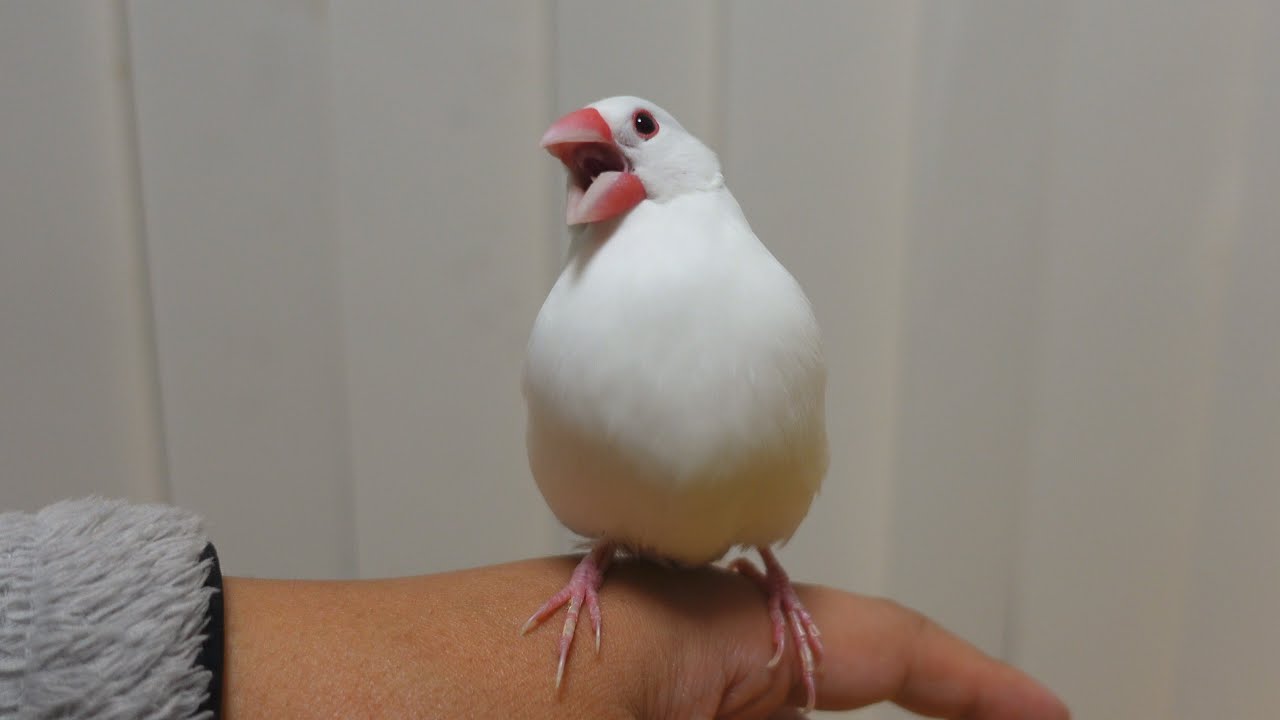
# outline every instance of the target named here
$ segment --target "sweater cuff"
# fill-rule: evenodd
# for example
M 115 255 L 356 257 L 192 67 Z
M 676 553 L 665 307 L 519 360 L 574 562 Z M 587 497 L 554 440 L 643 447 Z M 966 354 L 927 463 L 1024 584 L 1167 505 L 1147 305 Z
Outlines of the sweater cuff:
M 177 508 L 94 498 L 56 503 L 34 514 L 0 513 L 0 716 L 80 718 L 215 718 L 217 698 L 209 691 L 217 683 L 212 662 L 201 662 L 202 652 L 213 639 L 210 604 L 218 589 L 209 583 L 216 558 L 202 555 L 209 546 L 196 515 Z
M 211 542 L 206 544 L 200 559 L 202 564 L 208 563 L 208 572 L 203 587 L 209 591 L 203 644 L 196 659 L 196 671 L 208 671 L 209 679 L 206 696 L 196 714 L 210 713 L 214 719 L 221 718 L 222 681 L 224 670 L 224 605 L 220 565 L 215 546 Z

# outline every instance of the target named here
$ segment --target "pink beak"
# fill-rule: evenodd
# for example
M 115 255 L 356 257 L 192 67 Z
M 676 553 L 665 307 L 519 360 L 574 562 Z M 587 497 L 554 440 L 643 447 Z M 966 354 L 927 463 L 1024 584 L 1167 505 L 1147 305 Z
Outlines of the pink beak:
M 558 120 L 544 133 L 540 145 L 556 155 L 556 146 L 568 143 L 584 142 L 613 143 L 612 131 L 598 111 L 593 108 L 583 108 L 569 113 Z
M 639 178 L 628 170 L 626 161 L 613 138 L 611 129 L 595 108 L 582 108 L 566 115 L 554 123 L 541 138 L 541 146 L 563 163 L 568 171 L 569 179 L 566 203 L 566 222 L 571 225 L 603 221 L 622 215 L 646 199 L 647 194 Z M 599 169 L 607 162 L 609 169 Z

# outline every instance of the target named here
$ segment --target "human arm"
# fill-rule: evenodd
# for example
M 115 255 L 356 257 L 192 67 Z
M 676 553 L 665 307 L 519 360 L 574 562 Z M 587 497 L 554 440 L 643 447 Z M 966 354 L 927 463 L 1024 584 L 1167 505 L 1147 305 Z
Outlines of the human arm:
M 767 614 L 755 585 L 717 569 L 677 570 L 639 561 L 618 562 L 601 591 L 606 632 L 598 658 L 589 642 L 577 644 L 559 696 L 553 691 L 555 622 L 522 639 L 517 631 L 525 615 L 561 585 L 573 566 L 572 558 L 545 558 L 443 574 L 370 581 L 292 581 L 227 578 L 225 710 L 227 718 L 290 717 L 466 717 L 547 718 L 786 717 L 784 706 L 804 702 L 797 689 L 795 662 L 765 667 L 772 651 Z M 951 718 L 1057 720 L 1068 717 L 1061 703 L 1023 673 L 987 657 L 917 613 L 891 602 L 820 587 L 800 586 L 800 595 L 824 632 L 827 657 L 819 684 L 819 708 L 853 708 L 889 699 L 922 714 Z

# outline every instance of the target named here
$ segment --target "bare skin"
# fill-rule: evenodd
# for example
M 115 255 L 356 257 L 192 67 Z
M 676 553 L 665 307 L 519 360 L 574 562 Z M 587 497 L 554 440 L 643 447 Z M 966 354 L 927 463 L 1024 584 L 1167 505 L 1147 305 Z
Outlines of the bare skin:
M 522 637 L 517 633 L 526 613 L 561 586 L 577 559 L 560 556 L 434 575 L 370 581 L 301 581 L 225 578 L 226 636 L 225 716 L 233 720 L 256 718 L 791 718 L 806 699 L 798 660 L 766 668 L 774 652 L 769 619 L 758 589 L 750 580 L 719 569 L 676 570 L 634 560 L 618 561 L 600 592 L 606 631 L 599 656 L 588 642 L 571 652 L 562 691 L 554 692 L 557 622 Z M 817 685 L 818 708 L 849 709 L 888 700 L 927 716 L 979 720 L 1066 720 L 1069 712 L 1053 695 L 1016 669 L 991 659 L 917 613 L 893 603 L 823 587 L 799 585 L 796 590 L 822 630 L 827 655 Z

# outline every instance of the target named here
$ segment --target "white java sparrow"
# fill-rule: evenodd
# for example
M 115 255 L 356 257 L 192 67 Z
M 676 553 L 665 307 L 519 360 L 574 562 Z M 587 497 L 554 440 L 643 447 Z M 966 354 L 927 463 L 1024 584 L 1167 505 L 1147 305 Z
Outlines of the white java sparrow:
M 788 633 L 797 646 L 811 707 L 821 646 L 817 630 L 770 547 L 789 538 L 805 516 L 828 468 L 824 399 L 826 373 L 818 325 L 802 288 L 756 237 L 724 181 L 716 155 L 659 106 L 637 97 L 611 97 L 570 113 L 550 126 L 541 144 L 564 164 L 569 178 L 566 217 L 571 233 L 570 257 L 533 325 L 525 368 L 528 455 L 535 480 L 554 514 L 571 530 L 595 541 L 566 586 L 528 620 L 525 633 L 568 603 L 556 681 L 558 689 L 580 609 L 586 606 L 600 644 L 600 611 L 596 592 L 614 552 L 620 548 L 689 564 L 713 563 L 734 546 L 757 547 L 765 564 L 763 573 L 744 560 L 734 566 L 767 591 L 776 651 L 770 667 L 779 662 Z

